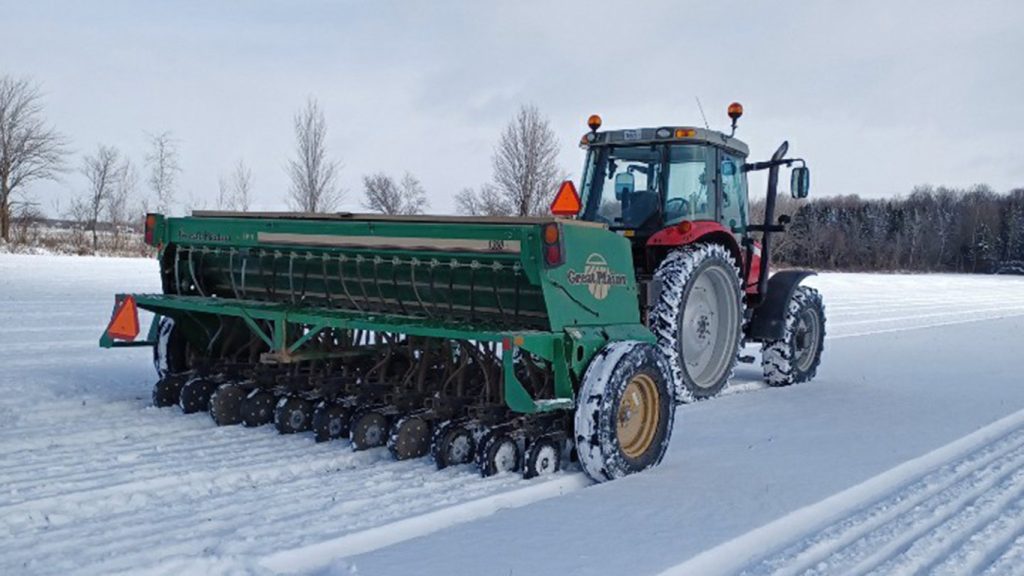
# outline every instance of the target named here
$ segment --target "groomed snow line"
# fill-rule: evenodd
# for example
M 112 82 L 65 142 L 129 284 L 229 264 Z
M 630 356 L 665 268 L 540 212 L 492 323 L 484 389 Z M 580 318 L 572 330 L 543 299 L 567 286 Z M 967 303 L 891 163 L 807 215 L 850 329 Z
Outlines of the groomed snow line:
M 983 568 L 978 561 L 991 557 L 999 558 L 1014 538 L 1018 539 L 1016 554 L 1023 561 L 1024 520 L 1024 409 L 933 451 L 895 467 L 864 482 L 783 517 L 662 572 L 659 576 L 685 576 L 699 574 L 813 574 L 852 573 L 915 574 L 927 568 L 947 568 L 942 573 L 976 573 Z M 973 539 L 997 519 L 1004 521 L 1002 538 Z M 983 549 L 953 550 L 946 540 L 956 537 L 976 547 L 986 544 Z M 997 513 L 1008 509 L 1013 515 L 1008 523 Z M 994 500 L 987 497 L 1001 489 L 1008 494 Z M 953 528 L 960 533 L 942 534 L 938 527 Z M 965 522 L 958 515 L 966 514 L 978 517 Z M 992 510 L 980 510 L 987 504 Z

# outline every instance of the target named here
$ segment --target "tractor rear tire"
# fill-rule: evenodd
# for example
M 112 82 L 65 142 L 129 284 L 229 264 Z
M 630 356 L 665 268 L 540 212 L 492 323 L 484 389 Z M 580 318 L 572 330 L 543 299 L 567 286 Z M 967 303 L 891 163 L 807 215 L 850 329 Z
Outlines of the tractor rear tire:
M 660 286 L 660 293 L 649 315 L 648 325 L 657 337 L 659 346 L 669 361 L 677 402 L 688 402 L 710 398 L 719 394 L 732 376 L 737 360 L 742 338 L 743 300 L 739 271 L 729 249 L 717 244 L 697 244 L 669 253 L 656 270 L 653 281 Z
M 158 325 L 157 340 L 156 344 L 153 348 L 153 358 L 154 366 L 159 377 L 164 378 L 169 375 L 189 370 L 189 347 L 182 331 L 176 327 L 174 320 L 168 317 L 161 317 Z
M 762 343 L 762 365 L 765 382 L 770 386 L 779 387 L 810 381 L 816 375 L 824 345 L 826 319 L 823 301 L 819 292 L 811 287 L 801 285 L 796 288 L 787 306 L 785 321 L 785 330 L 783 339 Z
M 575 415 L 575 441 L 578 458 L 586 474 L 599 483 L 639 472 L 660 463 L 667 449 L 672 430 L 676 403 L 667 360 L 655 345 L 634 341 L 616 341 L 605 346 L 593 359 L 584 374 Z

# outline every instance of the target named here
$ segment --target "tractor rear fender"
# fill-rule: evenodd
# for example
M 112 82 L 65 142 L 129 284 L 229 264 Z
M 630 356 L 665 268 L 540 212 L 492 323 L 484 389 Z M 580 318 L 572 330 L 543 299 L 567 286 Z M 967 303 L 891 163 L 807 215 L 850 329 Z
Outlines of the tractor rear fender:
M 784 336 L 785 324 L 785 317 L 788 303 L 797 287 L 805 278 L 816 275 L 816 272 L 805 270 L 785 270 L 776 273 L 769 278 L 766 298 L 754 309 L 753 314 L 747 328 L 747 339 L 755 341 L 771 341 L 780 339 Z
M 654 269 L 669 251 L 674 248 L 699 243 L 714 243 L 724 245 L 733 256 L 738 267 L 742 267 L 742 253 L 738 242 L 734 234 L 720 223 L 713 221 L 684 221 L 684 222 L 665 228 L 649 238 L 646 244 L 648 255 L 653 260 L 649 263 Z

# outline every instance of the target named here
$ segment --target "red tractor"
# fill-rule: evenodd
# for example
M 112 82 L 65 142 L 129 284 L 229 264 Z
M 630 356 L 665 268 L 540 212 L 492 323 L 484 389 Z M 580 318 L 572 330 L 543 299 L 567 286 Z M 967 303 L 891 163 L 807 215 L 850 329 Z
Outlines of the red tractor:
M 783 270 L 769 277 L 772 233 L 784 232 L 788 217 L 774 218 L 780 167 L 791 167 L 791 195 L 803 199 L 809 192 L 809 170 L 802 159 L 786 157 L 789 143 L 783 142 L 768 161 L 747 162 L 748 146 L 733 136 L 743 108 L 737 102 L 728 107 L 733 131 L 729 134 L 701 128 L 672 126 L 600 131 L 601 119 L 595 114 L 587 121 L 591 131 L 579 143 L 587 152 L 579 196 L 570 182 L 563 185 L 551 207 L 555 214 L 601 223 L 631 240 L 642 314 L 675 372 L 676 398 L 684 402 L 715 397 L 727 384 L 738 360 L 753 362 L 754 357 L 739 357 L 745 342 L 760 342 L 764 379 L 770 386 L 784 386 L 813 379 L 820 360 L 825 332 L 824 306 L 819 292 L 800 283 L 815 272 L 804 270 Z M 749 222 L 748 172 L 768 170 L 764 222 Z

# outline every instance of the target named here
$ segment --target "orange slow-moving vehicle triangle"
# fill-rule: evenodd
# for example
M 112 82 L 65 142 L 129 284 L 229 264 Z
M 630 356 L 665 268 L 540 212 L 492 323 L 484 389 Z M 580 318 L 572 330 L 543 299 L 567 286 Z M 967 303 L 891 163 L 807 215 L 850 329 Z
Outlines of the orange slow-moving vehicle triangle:
M 136 302 L 133 296 L 126 296 L 117 307 L 109 324 L 107 330 L 107 334 L 113 338 L 130 341 L 136 338 L 139 332 L 139 322 Z
M 554 199 L 551 204 L 550 210 L 553 215 L 558 216 L 574 216 L 578 214 L 581 208 L 581 200 L 572 181 L 567 179 L 561 185 Z

